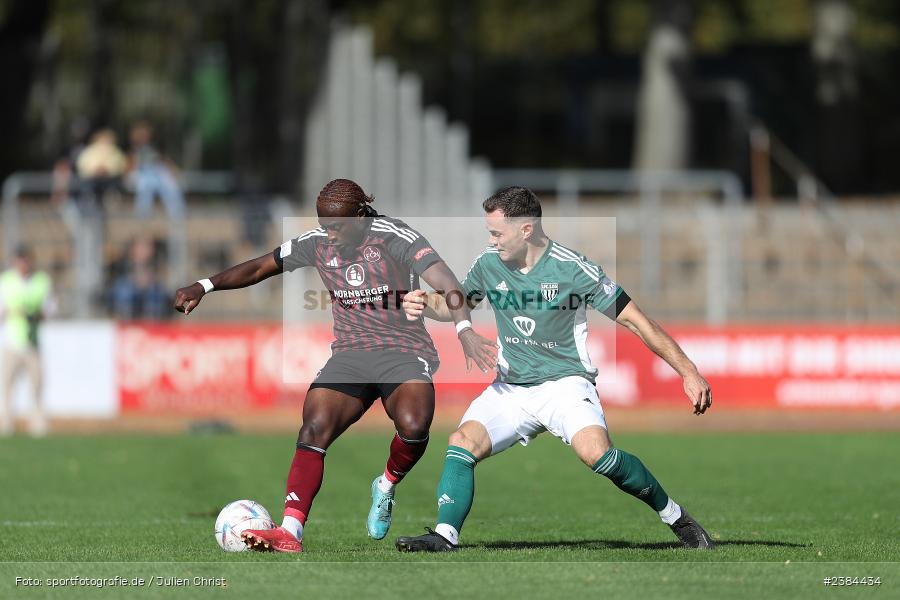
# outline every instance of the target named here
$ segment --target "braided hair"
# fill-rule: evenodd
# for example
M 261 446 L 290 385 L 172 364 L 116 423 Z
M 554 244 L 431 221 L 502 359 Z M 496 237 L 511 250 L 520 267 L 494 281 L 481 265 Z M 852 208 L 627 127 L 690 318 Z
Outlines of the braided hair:
M 316 205 L 319 216 L 350 217 L 354 216 L 361 217 L 375 217 L 378 213 L 371 205 L 375 200 L 374 196 L 367 195 L 357 183 L 348 179 L 334 179 L 324 186 L 318 195 Z

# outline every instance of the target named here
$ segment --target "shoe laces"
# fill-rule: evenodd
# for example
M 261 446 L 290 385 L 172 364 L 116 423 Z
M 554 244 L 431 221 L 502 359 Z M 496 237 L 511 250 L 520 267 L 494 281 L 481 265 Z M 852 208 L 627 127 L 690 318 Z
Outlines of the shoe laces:
M 378 503 L 377 507 L 381 513 L 379 516 L 379 520 L 384 521 L 389 521 L 391 512 L 395 503 L 394 499 L 389 496 L 384 496 Z M 385 503 L 387 506 L 385 507 Z

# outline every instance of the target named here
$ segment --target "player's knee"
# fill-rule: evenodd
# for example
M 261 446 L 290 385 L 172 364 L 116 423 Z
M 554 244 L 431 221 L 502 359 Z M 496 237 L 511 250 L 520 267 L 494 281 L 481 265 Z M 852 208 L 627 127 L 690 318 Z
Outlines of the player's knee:
M 611 446 L 597 445 L 595 447 L 578 452 L 576 452 L 579 458 L 587 467 L 591 468 L 606 454 L 610 447 Z
M 462 448 L 474 454 L 477 448 L 475 442 L 468 437 L 465 433 L 460 430 L 457 430 L 450 434 L 449 439 L 449 445 Z
M 612 446 L 611 442 L 605 429 L 598 427 L 589 427 L 580 431 L 573 437 L 571 445 L 579 459 L 591 469 L 596 463 Z
M 431 419 L 429 415 L 423 415 L 412 413 L 397 416 L 394 421 L 398 434 L 403 438 L 409 440 L 420 440 L 426 438 L 430 429 Z
M 327 448 L 333 440 L 333 434 L 334 428 L 328 424 L 317 419 L 305 420 L 299 431 L 297 442 L 301 444 L 322 448 Z
M 578 455 L 578 457 L 583 464 L 587 467 L 591 469 L 596 465 L 597 461 L 602 457 L 602 453 L 598 454 Z

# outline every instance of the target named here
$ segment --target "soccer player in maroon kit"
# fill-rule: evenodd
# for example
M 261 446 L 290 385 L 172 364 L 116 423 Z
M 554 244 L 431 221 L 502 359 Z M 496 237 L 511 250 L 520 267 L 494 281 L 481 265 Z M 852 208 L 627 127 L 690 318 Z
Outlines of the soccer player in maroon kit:
M 283 526 L 270 530 L 247 530 L 242 536 L 250 548 L 263 551 L 302 552 L 302 533 L 312 502 L 322 483 L 325 453 L 331 443 L 363 415 L 379 396 L 396 429 L 384 473 L 372 483 L 373 503 L 366 526 L 372 538 L 383 539 L 390 525 L 395 487 L 425 452 L 434 409 L 434 387 L 431 379 L 439 363 L 437 353 L 422 320 L 408 321 L 400 303 L 405 292 L 418 288 L 419 275 L 433 288 L 463 297 L 457 278 L 423 236 L 399 220 L 377 214 L 370 205 L 372 201 L 355 182 L 339 178 L 328 183 L 319 194 L 316 205 L 320 226 L 280 245 L 274 252 L 235 266 L 176 291 L 175 308 L 188 315 L 209 291 L 243 288 L 280 273 L 306 266 L 315 266 L 331 296 L 335 339 L 332 345 L 332 355 L 309 388 L 303 407 L 303 418 L 287 482 Z M 492 369 L 496 360 L 496 343 L 473 332 L 465 302 L 452 312 L 466 360 L 484 370 Z

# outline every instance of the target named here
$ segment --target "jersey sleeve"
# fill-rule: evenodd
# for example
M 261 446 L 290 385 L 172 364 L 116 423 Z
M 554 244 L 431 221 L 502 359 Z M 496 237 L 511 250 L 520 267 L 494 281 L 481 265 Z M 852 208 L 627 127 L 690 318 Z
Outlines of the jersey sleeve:
M 315 264 L 317 243 L 327 236 L 323 229 L 317 228 L 285 242 L 273 251 L 273 255 L 278 266 L 284 271 L 292 271 L 305 266 L 311 266 Z
M 465 278 L 461 283 L 462 289 L 467 298 L 475 303 L 481 302 L 486 295 L 486 282 L 484 266 L 484 261 L 488 254 L 487 252 L 482 252 L 473 262 L 469 269 Z
M 577 262 L 573 263 L 576 270 L 575 275 L 575 290 L 582 300 L 595 309 L 611 319 L 615 319 L 621 311 L 630 300 L 628 294 L 605 273 L 601 267 L 582 256 Z
M 417 275 L 421 275 L 427 268 L 438 262 L 443 261 L 425 237 L 410 228 L 397 224 L 392 224 L 392 235 L 386 237 L 385 243 L 388 251 L 393 257 L 406 266 Z

